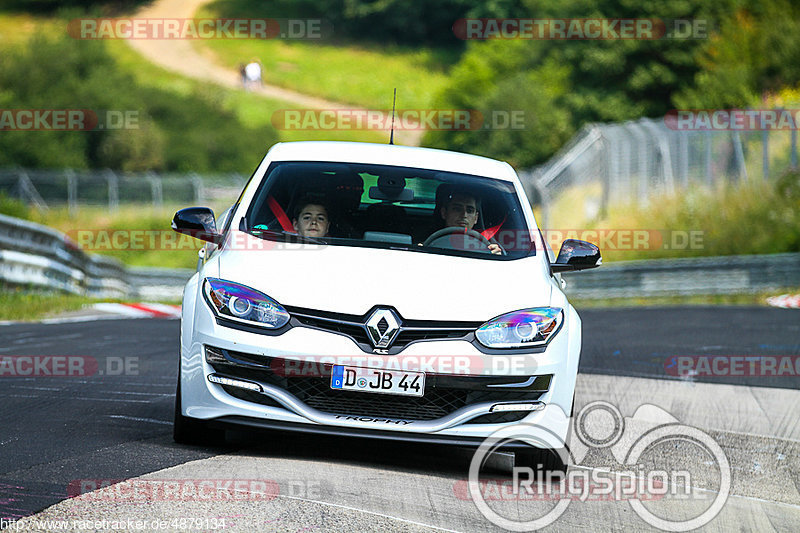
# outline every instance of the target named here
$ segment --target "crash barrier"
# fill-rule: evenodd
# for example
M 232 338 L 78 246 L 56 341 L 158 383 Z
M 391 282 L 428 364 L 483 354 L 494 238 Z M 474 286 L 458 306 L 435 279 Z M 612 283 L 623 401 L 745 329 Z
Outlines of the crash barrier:
M 800 286 L 800 253 L 669 259 L 617 262 L 604 265 L 597 269 L 589 270 L 563 276 L 566 283 L 565 290 L 569 296 L 590 299 L 625 297 L 671 296 L 675 295 L 752 293 Z
M 8 285 L 27 286 L 61 291 L 101 298 L 180 299 L 182 287 L 194 271 L 189 269 L 131 268 L 110 257 L 85 253 L 61 232 L 39 224 L 11 217 L 0 215 L 0 281 Z
M 195 271 L 191 269 L 178 269 L 127 267 L 115 259 L 83 252 L 62 233 L 42 225 L 6 216 L 0 215 L 0 280 L 8 284 L 33 286 L 99 297 L 138 298 L 145 300 L 179 299 L 184 285 Z M 597 269 L 563 275 L 568 295 L 585 299 L 593 299 L 621 297 L 748 293 L 800 286 L 800 253 L 692 258 L 618 262 L 604 265 Z

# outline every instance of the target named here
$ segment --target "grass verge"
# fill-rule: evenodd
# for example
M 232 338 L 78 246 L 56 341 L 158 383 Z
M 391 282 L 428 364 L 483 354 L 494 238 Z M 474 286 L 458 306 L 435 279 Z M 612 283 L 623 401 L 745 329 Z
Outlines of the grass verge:
M 32 291 L 3 287 L 0 291 L 0 320 L 7 321 L 27 321 L 50 317 L 69 311 L 76 311 L 87 305 L 109 300 L 101 300 L 79 295 Z
M 204 94 L 222 108 L 234 113 L 241 124 L 249 128 L 271 125 L 272 114 L 281 109 L 292 109 L 298 107 L 290 103 L 268 98 L 238 89 L 230 89 L 192 79 L 169 71 L 151 63 L 122 41 L 108 41 L 108 50 L 124 70 L 131 73 L 139 84 L 146 87 L 153 87 L 172 92 L 177 95 Z M 385 135 L 381 132 L 346 130 L 276 130 L 281 141 L 327 140 L 371 142 L 386 142 Z M 263 154 L 255 154 L 259 161 Z M 264 152 L 270 147 L 265 145 Z
M 200 52 L 216 59 L 217 63 L 237 71 L 240 65 L 258 57 L 263 66 L 263 77 L 265 82 L 319 97 L 372 109 L 391 109 L 393 89 L 398 88 L 398 109 L 429 109 L 435 97 L 445 85 L 447 80 L 446 65 L 453 59 L 445 53 L 429 49 L 414 49 L 389 46 L 359 46 L 347 44 L 332 45 L 317 41 L 292 41 L 277 39 L 264 40 L 252 39 L 210 39 L 193 41 Z M 195 17 L 203 18 L 226 17 L 222 4 L 213 3 L 200 9 Z
M 599 190 L 588 187 L 567 190 L 550 209 L 549 237 L 556 253 L 560 242 L 558 237 L 588 240 L 600 246 L 604 262 L 694 257 L 800 252 L 800 171 L 789 171 L 776 179 L 767 181 L 756 179 L 743 183 L 722 184 L 715 187 L 694 186 L 678 192 L 651 198 L 646 205 L 613 205 L 605 215 L 599 214 Z
M 71 215 L 67 208 L 54 208 L 45 212 L 33 211 L 31 217 L 34 221 L 64 232 L 85 252 L 111 256 L 130 266 L 147 266 L 167 268 L 195 268 L 197 261 L 197 252 L 203 244 L 199 240 L 179 235 L 170 229 L 170 222 L 176 210 L 184 206 L 166 207 L 159 210 L 146 206 L 126 205 L 119 208 L 113 213 L 102 207 L 81 207 L 77 213 Z

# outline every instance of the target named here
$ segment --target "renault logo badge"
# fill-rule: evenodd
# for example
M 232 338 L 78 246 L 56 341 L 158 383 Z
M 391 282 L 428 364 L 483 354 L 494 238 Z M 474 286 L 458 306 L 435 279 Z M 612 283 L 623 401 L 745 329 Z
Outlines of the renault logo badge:
M 397 316 L 392 310 L 386 309 L 376 309 L 366 322 L 366 328 L 371 341 L 375 348 L 388 348 L 391 344 L 399 331 L 400 322 Z

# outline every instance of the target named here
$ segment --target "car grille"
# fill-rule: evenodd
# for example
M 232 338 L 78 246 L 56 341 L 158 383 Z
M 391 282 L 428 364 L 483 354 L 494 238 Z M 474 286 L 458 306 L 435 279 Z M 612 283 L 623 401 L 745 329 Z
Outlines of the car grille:
M 424 396 L 418 397 L 338 390 L 330 389 L 330 366 L 319 367 L 322 375 L 310 377 L 287 377 L 274 374 L 271 369 L 283 367 L 284 360 L 209 347 L 206 347 L 208 361 L 216 371 L 222 375 L 263 382 L 285 390 L 307 405 L 328 414 L 426 421 L 442 418 L 463 407 L 486 402 L 508 402 L 535 401 L 547 391 L 552 376 L 540 376 L 527 391 L 485 387 L 477 383 L 485 378 L 429 374 L 426 383 Z M 485 414 L 465 422 L 469 424 L 491 424 L 519 421 L 530 412 L 502 412 Z M 279 403 L 265 395 L 233 387 L 223 386 L 225 391 L 235 397 L 268 406 L 282 407 Z
M 364 325 L 373 311 L 371 310 L 362 316 L 327 312 L 304 308 L 287 307 L 285 307 L 295 321 L 300 325 L 343 335 L 349 337 L 365 352 L 372 353 L 373 348 Z M 398 352 L 413 342 L 452 339 L 463 339 L 469 337 L 475 329 L 481 326 L 483 322 L 456 322 L 405 320 L 401 319 L 400 329 L 389 351 L 393 354 Z
M 419 420 L 432 420 L 441 418 L 466 405 L 466 394 L 462 391 L 447 389 L 439 390 L 427 387 L 423 397 L 417 397 L 335 390 L 331 389 L 329 378 L 295 378 L 288 381 L 288 391 L 308 405 L 324 412 L 334 414 Z

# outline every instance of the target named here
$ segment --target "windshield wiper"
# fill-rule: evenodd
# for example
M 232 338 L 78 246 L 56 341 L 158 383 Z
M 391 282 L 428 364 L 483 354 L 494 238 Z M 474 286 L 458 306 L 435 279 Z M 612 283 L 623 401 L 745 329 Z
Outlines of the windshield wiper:
M 258 229 L 251 229 L 248 233 L 259 238 L 263 236 L 270 237 L 281 237 L 293 241 L 291 242 L 298 241 L 314 244 L 323 244 L 321 245 L 329 244 L 325 240 L 304 236 L 299 234 L 282 231 Z

